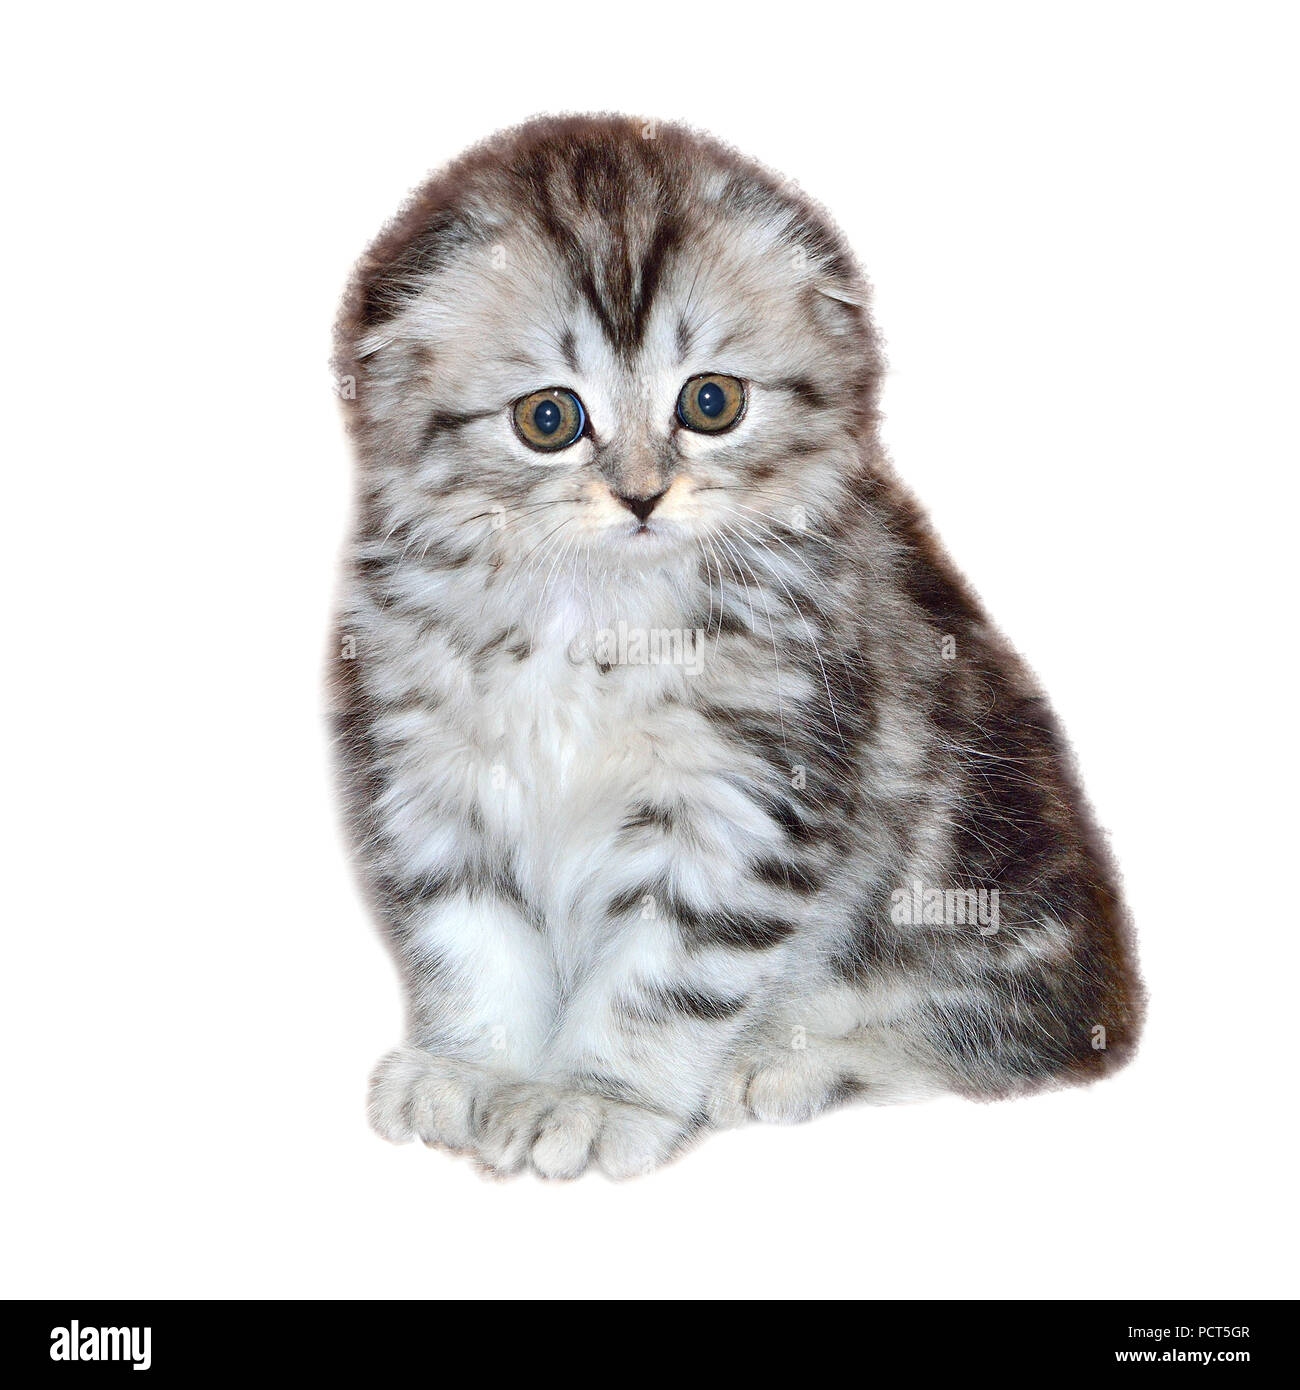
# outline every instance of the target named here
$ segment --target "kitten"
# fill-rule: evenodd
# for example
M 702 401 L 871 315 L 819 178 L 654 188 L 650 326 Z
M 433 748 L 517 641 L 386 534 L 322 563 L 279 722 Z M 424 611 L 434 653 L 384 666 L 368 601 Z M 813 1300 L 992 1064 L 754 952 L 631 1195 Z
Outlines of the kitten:
M 381 1061 L 371 1083 L 370 1116 L 379 1133 L 469 1153 L 494 1174 L 645 1173 L 710 1128 L 746 1120 L 799 1121 L 853 1098 L 877 1103 L 949 1092 L 988 1099 L 1103 1075 L 1131 1053 L 1142 1012 L 1125 911 L 1056 725 L 1030 674 L 991 626 L 885 462 L 876 431 L 881 359 L 860 274 L 835 229 L 802 195 L 729 150 L 679 127 L 580 117 L 538 120 L 476 148 L 422 188 L 362 261 L 341 315 L 337 365 L 361 467 L 359 508 L 333 671 L 338 754 L 360 869 L 406 982 L 407 1041 Z

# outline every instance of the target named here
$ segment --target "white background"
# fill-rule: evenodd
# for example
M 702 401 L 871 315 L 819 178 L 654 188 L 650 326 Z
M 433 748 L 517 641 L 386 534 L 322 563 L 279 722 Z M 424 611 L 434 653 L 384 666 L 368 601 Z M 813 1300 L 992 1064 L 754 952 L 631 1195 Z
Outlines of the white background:
M 8 19 L 5 33 L 4 600 L 7 865 L 3 881 L 3 1293 L 30 1296 L 1293 1296 L 1296 894 L 1293 827 L 1297 253 L 1294 199 L 1295 45 L 1285 8 L 1254 4 L 547 5 L 72 7 Z M 832 211 L 871 275 L 893 369 L 885 401 L 889 449 L 963 568 L 1052 694 L 1126 877 L 1152 1000 L 1145 1046 L 1132 1068 L 1101 1086 L 1013 1103 L 846 1110 L 800 1128 L 732 1131 L 640 1183 L 489 1183 L 460 1160 L 375 1139 L 363 1123 L 364 1079 L 400 1029 L 399 989 L 336 834 L 318 692 L 351 466 L 327 372 L 331 320 L 351 263 L 424 172 L 505 123 L 558 109 L 614 109 L 691 121 L 795 178 Z

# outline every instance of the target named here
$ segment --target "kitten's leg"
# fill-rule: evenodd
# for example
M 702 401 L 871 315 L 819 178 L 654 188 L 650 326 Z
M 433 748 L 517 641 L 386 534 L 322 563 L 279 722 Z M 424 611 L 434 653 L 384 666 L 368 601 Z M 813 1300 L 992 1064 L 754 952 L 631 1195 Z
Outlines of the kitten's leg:
M 485 1100 L 504 1083 L 533 1070 L 552 1022 L 555 1004 L 554 971 L 536 927 L 523 916 L 516 905 L 497 895 L 460 892 L 406 912 L 395 938 L 408 996 L 408 1042 L 381 1059 L 370 1081 L 369 1113 L 372 1126 L 383 1136 L 398 1143 L 414 1138 L 460 1151 L 472 1147 L 477 1116 Z
M 872 988 L 826 988 L 786 1008 L 784 1029 L 771 1029 L 746 1047 L 726 1101 L 749 1117 L 776 1122 L 800 1121 L 851 1098 L 880 1104 L 950 1093 L 991 1097 L 1016 1093 L 1067 1075 L 1094 1075 L 1105 1068 L 1108 1033 L 1126 1042 L 1129 1018 L 1110 984 L 1076 957 L 1076 948 L 1059 927 L 1029 922 L 1005 924 L 996 937 L 963 939 L 949 932 L 946 956 L 932 956 L 925 971 L 908 980 L 904 971 Z
M 736 1043 L 774 965 L 772 949 L 737 950 L 689 943 L 671 910 L 646 922 L 631 911 L 606 926 L 612 947 L 567 999 L 559 1028 L 547 1048 L 541 1082 L 503 1091 L 487 1100 L 480 1115 L 476 1146 L 481 1160 L 494 1171 L 512 1172 L 527 1164 L 546 1177 L 574 1177 L 592 1164 L 616 1179 L 648 1172 L 678 1152 L 710 1119 L 708 1102 L 731 1065 Z

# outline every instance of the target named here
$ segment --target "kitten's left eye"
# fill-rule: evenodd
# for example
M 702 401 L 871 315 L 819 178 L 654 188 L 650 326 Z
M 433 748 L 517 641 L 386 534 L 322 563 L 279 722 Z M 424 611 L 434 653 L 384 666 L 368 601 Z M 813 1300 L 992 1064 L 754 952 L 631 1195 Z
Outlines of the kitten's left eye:
M 736 424 L 743 414 L 746 400 L 743 382 L 733 377 L 716 374 L 704 374 L 689 379 L 683 387 L 678 399 L 677 414 L 682 424 L 693 431 L 708 433 L 721 433 Z
M 546 388 L 517 400 L 512 408 L 512 418 L 516 432 L 529 447 L 542 452 L 554 452 L 568 447 L 583 433 L 586 419 L 581 401 L 575 394 L 562 388 Z

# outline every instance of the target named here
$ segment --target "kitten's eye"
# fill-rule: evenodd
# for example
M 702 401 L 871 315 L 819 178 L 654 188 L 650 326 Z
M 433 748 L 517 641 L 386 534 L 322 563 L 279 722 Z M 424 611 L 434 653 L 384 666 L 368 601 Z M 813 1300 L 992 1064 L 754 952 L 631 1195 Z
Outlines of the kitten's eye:
M 743 383 L 734 377 L 715 374 L 704 374 L 688 379 L 678 398 L 677 409 L 678 418 L 685 427 L 697 432 L 720 433 L 734 426 L 743 415 L 746 401 Z
M 561 388 L 547 388 L 519 399 L 512 408 L 512 418 L 516 432 L 529 447 L 542 452 L 558 451 L 571 445 L 583 432 L 586 419 L 581 400 L 573 393 Z

